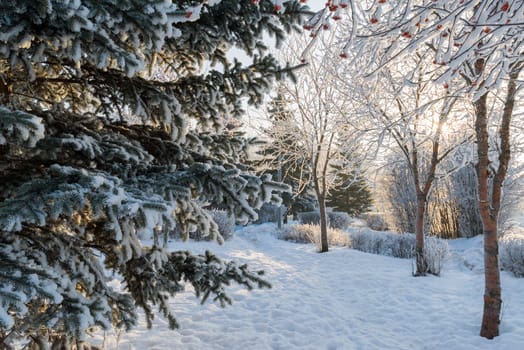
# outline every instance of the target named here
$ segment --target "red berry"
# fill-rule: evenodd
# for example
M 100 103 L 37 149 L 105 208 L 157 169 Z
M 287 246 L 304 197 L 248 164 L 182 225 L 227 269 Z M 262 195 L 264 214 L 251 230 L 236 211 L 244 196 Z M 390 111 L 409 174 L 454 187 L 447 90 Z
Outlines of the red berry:
M 300 0 L 301 3 L 305 3 L 308 1 L 306 0 Z
M 331 5 L 333 6 L 329 6 L 329 10 L 332 12 L 336 11 L 338 7 L 337 5 Z
M 311 30 L 313 27 L 310 25 L 304 25 L 303 28 L 305 30 Z
M 372 24 L 376 24 L 378 21 L 378 19 L 373 17 L 373 18 L 370 19 L 370 23 Z
M 259 0 L 251 0 L 251 3 L 256 5 L 257 3 L 258 5 Z
M 280 5 L 274 5 L 274 11 L 276 12 L 280 11 L 281 7 Z
M 186 18 L 190 18 L 192 15 L 192 11 L 188 11 L 185 16 Z
M 378 2 L 383 4 L 386 3 L 387 0 L 379 0 Z
M 491 32 L 491 28 L 489 27 L 485 27 L 483 30 L 484 33 L 490 33 Z
M 311 32 L 310 35 L 310 37 L 314 38 L 316 35 L 315 33 Z
M 341 52 L 340 57 L 344 59 L 347 58 L 347 54 L 346 53 L 342 53 Z
M 509 8 L 509 2 L 505 2 L 501 7 L 501 11 L 507 11 Z
M 444 89 L 448 89 L 449 87 L 450 86 L 446 83 L 443 84 Z
M 325 30 L 328 30 L 329 29 L 329 25 L 327 24 L 323 24 L 322 28 Z
M 414 24 L 416 25 L 414 26 L 419 27 L 420 26 L 420 22 L 418 22 Z
M 334 17 L 333 15 L 333 20 L 337 21 L 341 19 L 341 17 L 337 15 L 335 15 Z
M 347 8 L 348 5 L 345 3 L 341 3 L 340 6 L 342 8 Z
M 448 33 L 444 32 L 440 35 L 443 37 L 447 37 L 448 35 Z
M 410 32 L 406 31 L 402 33 L 402 36 L 406 38 L 411 38 L 412 36 Z
M 439 30 L 441 30 L 443 26 L 440 24 L 438 24 L 436 28 Z

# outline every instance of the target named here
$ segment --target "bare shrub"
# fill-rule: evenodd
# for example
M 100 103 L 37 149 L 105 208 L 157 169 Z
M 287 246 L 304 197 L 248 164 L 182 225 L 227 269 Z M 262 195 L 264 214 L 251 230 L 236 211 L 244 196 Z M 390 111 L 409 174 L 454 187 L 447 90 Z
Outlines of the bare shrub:
M 499 242 L 500 252 L 500 261 L 501 269 L 512 272 L 515 276 L 520 277 L 524 277 L 524 234 L 522 233 L 511 232 L 503 235 Z
M 299 223 L 305 225 L 319 225 L 320 221 L 320 215 L 318 211 L 311 211 L 309 212 L 301 212 L 297 214 Z
M 218 227 L 218 231 L 221 237 L 215 237 L 210 234 L 205 234 L 198 230 L 189 233 L 189 238 L 198 241 L 206 240 L 209 241 L 218 238 L 219 242 L 221 238 L 226 241 L 234 236 L 235 221 L 234 217 L 229 215 L 227 211 L 223 210 L 215 209 L 207 210 L 211 217 L 214 222 Z M 180 238 L 184 237 L 183 233 L 180 230 L 180 228 L 176 227 L 173 233 L 173 238 Z
M 352 232 L 349 236 L 350 244 L 353 249 L 375 254 L 390 256 L 401 258 L 411 259 L 415 257 L 415 235 L 408 233 L 401 234 L 388 232 L 377 232 L 369 230 L 364 230 L 360 229 Z M 425 237 L 425 256 L 428 268 L 426 272 L 436 275 L 440 275 L 442 264 L 449 255 L 449 250 L 447 241 L 434 237 Z
M 439 276 L 441 272 L 443 262 L 449 257 L 449 249 L 447 241 L 438 238 L 433 236 L 425 237 L 424 255 L 427 265 L 427 273 Z
M 351 222 L 351 218 L 348 213 L 343 212 L 339 212 L 327 211 L 328 226 L 332 228 L 344 230 L 344 229 L 348 228 Z M 309 212 L 304 212 L 298 213 L 298 219 L 300 224 L 313 225 L 320 225 L 320 215 L 319 211 L 311 211 Z
M 366 223 L 366 226 L 376 231 L 387 231 L 389 228 L 387 223 L 383 215 L 379 213 L 367 213 L 362 216 Z
M 228 214 L 227 211 L 221 210 L 210 210 L 213 221 L 218 225 L 218 229 L 220 234 L 225 241 L 233 237 L 234 233 L 235 225 L 235 221 L 234 217 Z
M 313 243 L 320 247 L 320 225 L 300 224 L 298 225 L 294 225 L 286 226 L 281 230 L 279 238 L 284 240 L 291 241 L 298 243 Z M 349 242 L 348 233 L 344 231 L 332 228 L 328 228 L 328 244 L 332 246 L 348 246 Z
M 278 222 L 279 214 L 282 220 L 287 211 L 287 207 L 283 205 L 279 206 L 269 203 L 264 203 L 262 207 L 258 211 L 257 209 L 258 215 L 258 219 L 256 223 Z
M 344 212 L 328 212 L 329 226 L 335 229 L 337 229 L 344 230 L 348 228 L 351 223 L 352 220 L 348 213 Z

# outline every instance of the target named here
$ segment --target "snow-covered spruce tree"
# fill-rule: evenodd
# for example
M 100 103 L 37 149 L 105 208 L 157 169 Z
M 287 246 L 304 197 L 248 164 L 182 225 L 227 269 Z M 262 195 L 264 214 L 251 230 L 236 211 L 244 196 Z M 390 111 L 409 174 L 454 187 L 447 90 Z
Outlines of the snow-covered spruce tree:
M 242 172 L 235 164 L 247 145 L 244 139 L 223 132 L 228 120 L 242 114 L 242 97 L 258 105 L 271 82 L 285 72 L 273 57 L 266 55 L 261 37 L 265 31 L 280 40 L 300 22 L 302 10 L 297 2 L 234 0 L 193 1 L 123 0 L 42 0 L 0 1 L 0 281 L 0 348 L 10 348 L 16 343 L 40 349 L 87 347 L 85 333 L 91 326 L 128 328 L 136 324 L 138 307 L 143 309 L 149 326 L 154 316 L 154 306 L 174 327 L 178 326 L 167 300 L 190 283 L 203 302 L 211 295 L 222 304 L 230 302 L 223 287 L 234 281 L 246 287 L 265 287 L 269 285 L 244 265 L 222 261 L 211 253 L 196 256 L 186 251 L 168 252 L 161 242 L 177 224 L 187 233 L 196 229 L 216 235 L 218 230 L 202 206 L 216 201 L 225 205 L 241 223 L 256 218 L 254 209 L 269 201 L 277 201 L 280 184 Z M 226 51 L 233 45 L 254 59 L 246 66 L 227 60 Z M 108 278 L 115 274 L 122 277 L 123 290 L 113 288 Z M 143 246 L 139 240 L 141 234 L 154 236 L 153 246 Z M 217 69 L 202 69 L 207 62 L 220 63 Z

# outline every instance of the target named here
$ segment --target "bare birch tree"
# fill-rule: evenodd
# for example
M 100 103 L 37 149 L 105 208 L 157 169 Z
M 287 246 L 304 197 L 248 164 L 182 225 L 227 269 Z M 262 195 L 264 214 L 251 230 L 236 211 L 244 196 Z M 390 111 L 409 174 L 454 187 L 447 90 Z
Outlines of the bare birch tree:
M 285 100 L 292 118 L 283 119 L 273 126 L 270 136 L 275 147 L 281 158 L 294 162 L 296 168 L 294 173 L 298 175 L 298 180 L 304 185 L 310 181 L 313 185 L 317 198 L 320 217 L 321 241 L 320 252 L 328 252 L 326 200 L 329 191 L 334 185 L 337 177 L 333 172 L 333 165 L 350 168 L 363 163 L 360 157 L 363 153 L 360 151 L 359 134 L 348 124 L 349 104 L 343 97 L 335 83 L 336 77 L 333 73 L 333 66 L 338 60 L 338 56 L 333 56 L 328 49 L 334 37 L 326 35 L 323 47 L 310 51 L 307 57 L 307 62 L 302 69 L 296 72 L 297 83 L 283 83 L 280 87 L 279 92 Z M 286 60 L 293 62 L 299 60 L 300 50 L 307 41 L 304 37 L 298 36 L 289 40 L 288 47 L 281 52 Z M 295 138 L 293 143 L 288 142 L 291 134 Z
M 415 220 L 416 248 L 416 267 L 415 276 L 422 276 L 428 273 L 435 273 L 428 269 L 428 264 L 424 255 L 424 231 L 429 197 L 441 163 L 460 144 L 468 140 L 468 132 L 463 130 L 460 137 L 454 135 L 452 121 L 459 119 L 458 115 L 467 113 L 458 97 L 450 94 L 448 89 L 432 84 L 439 70 L 427 69 L 428 55 L 416 53 L 404 61 L 401 67 L 386 67 L 376 74 L 375 78 L 370 81 L 357 78 L 350 79 L 346 76 L 358 76 L 359 67 L 368 64 L 367 57 L 354 58 L 354 62 L 362 62 L 358 65 L 349 67 L 342 81 L 346 82 L 346 98 L 352 100 L 356 116 L 362 119 L 367 119 L 369 124 L 368 130 L 378 135 L 385 133 L 391 138 L 392 142 L 383 142 L 382 146 L 399 153 L 409 169 L 412 181 L 407 180 L 411 185 L 416 196 Z M 412 73 L 406 78 L 404 68 L 412 69 Z

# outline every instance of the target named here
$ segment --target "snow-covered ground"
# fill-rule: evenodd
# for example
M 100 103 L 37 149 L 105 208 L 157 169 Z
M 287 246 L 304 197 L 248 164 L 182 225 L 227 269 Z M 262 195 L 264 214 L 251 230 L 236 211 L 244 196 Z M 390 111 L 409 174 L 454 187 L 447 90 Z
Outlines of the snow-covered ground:
M 446 263 L 441 277 L 427 277 L 415 278 L 411 276 L 412 261 L 364 253 L 346 248 L 332 248 L 328 254 L 318 254 L 314 245 L 296 244 L 278 240 L 274 236 L 275 226 L 270 224 L 248 226 L 237 232 L 235 237 L 222 246 L 206 242 L 175 243 L 179 249 L 189 249 L 195 252 L 211 250 L 221 257 L 246 262 L 254 269 L 265 269 L 267 278 L 274 286 L 269 290 L 256 290 L 249 292 L 236 286 L 230 288 L 233 305 L 223 308 L 211 302 L 200 305 L 189 290 L 171 301 L 181 328 L 174 331 L 168 329 L 166 321 L 158 317 L 152 330 L 147 328 L 143 319 L 138 327 L 128 333 L 121 334 L 118 341 L 114 335 L 106 335 L 105 349 L 137 350 L 198 349 L 226 350 L 277 349 L 356 349 L 370 350 L 375 349 L 438 349 L 455 350 L 488 349 L 519 350 L 524 348 L 524 279 L 517 279 L 508 273 L 502 272 L 503 304 L 501 335 L 493 340 L 487 340 L 478 336 L 482 312 L 483 286 L 481 237 L 451 241 L 452 258 Z

